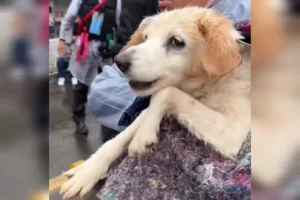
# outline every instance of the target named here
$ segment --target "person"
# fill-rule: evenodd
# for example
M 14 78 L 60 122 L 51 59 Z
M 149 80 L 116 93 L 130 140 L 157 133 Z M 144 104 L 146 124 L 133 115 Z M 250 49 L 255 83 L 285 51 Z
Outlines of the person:
M 27 26 L 26 19 L 26 13 L 25 13 L 19 12 L 21 13 L 16 13 L 13 17 L 14 36 L 11 43 L 11 51 L 13 68 L 12 71 L 12 78 L 16 80 L 20 78 L 24 78 L 25 74 L 28 73 L 30 66 L 30 53 L 29 55 L 30 45 L 29 38 L 26 27 Z
M 102 23 L 102 27 L 100 29 L 101 34 L 95 34 L 89 31 L 88 36 L 88 41 L 89 45 L 87 51 L 88 56 L 84 62 L 79 63 L 77 59 L 77 49 L 74 49 L 71 56 L 69 67 L 70 71 L 75 78 L 77 78 L 78 82 L 74 89 L 74 100 L 72 108 L 73 115 L 73 119 L 76 125 L 75 134 L 84 135 L 88 135 L 88 129 L 85 123 L 85 105 L 87 101 L 87 96 L 91 82 L 98 73 L 98 69 L 102 58 L 99 52 L 103 52 L 103 48 L 106 49 L 113 38 L 114 29 L 118 24 L 118 15 L 120 4 L 120 0 L 109 0 L 97 11 L 105 16 Z M 94 0 L 72 0 L 65 16 L 61 23 L 60 34 L 60 40 L 58 46 L 58 51 L 61 57 L 63 55 L 66 47 L 65 39 L 74 33 L 75 31 L 77 36 L 84 34 L 86 30 L 90 30 L 92 22 L 92 17 L 87 20 L 86 21 L 78 32 L 76 32 L 75 23 L 77 18 L 83 19 L 102 1 Z M 83 41 L 83 38 L 77 37 L 75 45 Z
M 146 109 L 149 104 L 149 97 L 137 97 L 131 89 L 126 78 L 115 64 L 112 66 L 103 66 L 103 73 L 99 74 L 93 81 L 88 99 L 89 106 L 99 122 L 105 126 L 111 128 L 120 132 L 132 123 L 142 110 Z M 224 14 L 232 20 L 237 29 L 241 31 L 246 38 L 246 41 L 250 42 L 250 22 L 251 0 L 241 0 L 238 2 L 231 0 L 158 0 L 143 0 L 145 1 L 124 0 L 123 3 L 120 25 L 117 31 L 117 43 L 112 48 L 112 55 L 115 56 L 127 42 L 145 16 L 157 14 L 157 10 L 171 10 L 175 8 L 181 8 L 188 5 L 213 8 L 217 11 Z M 104 136 L 104 142 L 114 136 L 115 135 Z
M 64 86 L 65 82 L 66 74 L 69 64 L 69 60 L 67 58 L 63 57 L 59 57 L 57 60 L 58 79 L 58 83 L 57 81 L 58 86 Z M 78 82 L 76 78 L 74 77 L 71 78 L 72 85 L 74 85 L 75 86 Z
M 73 40 L 73 39 L 69 42 L 65 42 L 65 49 L 64 56 L 61 56 L 57 58 L 57 65 L 56 63 L 58 74 L 58 83 L 56 83 L 60 86 L 64 86 L 65 82 L 65 80 L 67 73 L 66 73 L 69 66 L 69 62 L 72 50 Z M 77 79 L 74 77 L 71 78 L 72 85 L 74 85 L 74 87 L 77 83 Z

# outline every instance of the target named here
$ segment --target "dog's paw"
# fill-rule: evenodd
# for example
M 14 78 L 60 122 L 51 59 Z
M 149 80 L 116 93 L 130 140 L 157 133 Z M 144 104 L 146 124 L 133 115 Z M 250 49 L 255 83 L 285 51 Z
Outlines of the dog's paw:
M 73 197 L 78 194 L 81 198 L 82 197 L 88 193 L 98 181 L 106 177 L 106 176 L 109 166 L 105 160 L 106 159 L 97 159 L 96 157 L 92 157 L 86 161 L 82 166 L 79 166 L 64 173 L 64 174 L 68 176 L 72 176 L 73 174 L 73 177 L 63 184 L 60 190 L 60 193 L 63 197 L 63 199 L 68 199 Z
M 148 153 L 152 151 L 153 147 L 157 142 L 158 144 L 158 137 L 156 131 L 154 131 L 151 129 L 147 129 L 141 128 L 134 137 L 129 146 L 128 150 L 129 156 L 141 155 L 144 154 Z
M 80 165 L 67 171 L 62 174 L 69 177 L 75 176 L 74 175 L 83 167 L 84 163 Z

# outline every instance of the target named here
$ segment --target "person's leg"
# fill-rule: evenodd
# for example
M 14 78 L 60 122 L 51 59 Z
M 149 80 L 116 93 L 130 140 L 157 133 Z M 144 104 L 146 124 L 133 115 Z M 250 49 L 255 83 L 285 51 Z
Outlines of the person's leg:
M 57 59 L 57 63 L 58 77 L 58 84 L 59 86 L 63 86 L 65 81 L 65 73 L 66 67 L 65 69 L 66 64 L 66 60 L 64 58 L 60 57 Z
M 87 102 L 87 97 L 89 89 L 90 88 L 86 85 L 80 82 L 78 82 L 74 89 L 74 97 L 72 109 L 73 115 L 73 119 L 76 125 L 75 134 L 86 135 L 88 134 L 88 130 L 86 125 L 85 124 L 85 105 Z
M 57 59 L 57 63 L 58 77 L 60 78 L 64 78 L 66 67 L 66 60 L 64 58 L 60 57 Z
M 67 81 L 71 81 L 72 85 L 75 85 L 73 86 L 77 85 L 78 82 L 76 78 L 72 76 L 72 75 L 68 69 L 69 67 L 69 59 L 65 59 L 64 66 L 64 77 Z
M 65 59 L 64 60 L 64 64 L 63 69 L 65 74 L 66 74 L 65 71 L 66 72 L 69 66 L 69 60 Z
M 14 38 L 11 45 L 12 45 L 11 49 L 12 61 L 12 65 L 13 67 L 11 72 L 12 78 L 16 80 L 22 78 L 20 79 L 24 78 L 24 76 L 28 71 L 30 66 L 28 54 L 28 45 L 26 41 L 26 38 L 20 37 L 16 37 L 18 38 Z

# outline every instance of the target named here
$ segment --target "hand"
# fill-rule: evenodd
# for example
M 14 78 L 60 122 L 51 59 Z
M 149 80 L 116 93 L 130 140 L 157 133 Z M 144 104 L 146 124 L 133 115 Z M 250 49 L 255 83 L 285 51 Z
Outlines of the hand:
M 58 44 L 58 50 L 57 48 L 58 52 L 58 53 L 60 57 L 64 57 L 66 52 L 65 51 L 65 41 L 60 40 Z

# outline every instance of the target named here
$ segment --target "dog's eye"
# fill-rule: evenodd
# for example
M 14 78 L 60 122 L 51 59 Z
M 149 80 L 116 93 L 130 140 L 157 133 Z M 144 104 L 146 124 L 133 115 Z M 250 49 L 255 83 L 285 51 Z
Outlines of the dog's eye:
M 148 37 L 147 35 L 144 35 L 144 41 L 146 41 Z
M 170 40 L 169 44 L 174 47 L 179 48 L 181 48 L 185 46 L 185 45 L 184 41 L 182 41 L 174 37 L 173 36 Z

